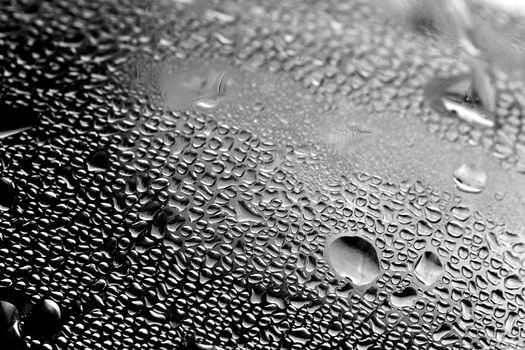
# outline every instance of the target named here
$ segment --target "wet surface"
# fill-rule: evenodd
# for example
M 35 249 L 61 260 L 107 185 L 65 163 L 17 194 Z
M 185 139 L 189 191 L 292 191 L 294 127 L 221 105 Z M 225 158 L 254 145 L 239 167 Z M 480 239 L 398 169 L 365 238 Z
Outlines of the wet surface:
M 78 1 L 15 1 L 0 7 L 0 72 L 3 121 L 0 136 L 0 337 L 14 349 L 154 348 L 221 349 L 520 349 L 524 344 L 523 225 L 525 177 L 525 142 L 522 109 L 525 104 L 523 82 L 503 72 L 496 71 L 497 105 L 488 117 L 456 96 L 436 94 L 447 111 L 435 109 L 424 90 L 434 81 L 467 75 L 466 56 L 457 46 L 386 21 L 377 8 L 365 2 L 267 2 L 131 1 Z

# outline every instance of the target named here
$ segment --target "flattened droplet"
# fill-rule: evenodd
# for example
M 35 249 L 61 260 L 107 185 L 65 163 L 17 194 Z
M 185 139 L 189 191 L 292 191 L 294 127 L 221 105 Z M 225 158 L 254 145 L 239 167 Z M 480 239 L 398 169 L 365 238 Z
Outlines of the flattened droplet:
M 249 207 L 247 203 L 241 200 L 237 201 L 236 200 L 234 207 L 237 219 L 240 222 L 262 222 L 263 220 L 261 216 L 255 212 L 255 210 L 250 207 Z
M 465 163 L 460 166 L 454 173 L 454 181 L 458 189 L 464 192 L 469 193 L 480 193 L 484 189 L 487 182 L 487 177 L 486 173 L 479 169 L 474 165 Z
M 25 108 L 21 107 L 16 108 L 0 103 L 0 113 L 2 116 L 2 123 L 0 126 L 0 139 L 2 139 L 19 133 L 29 129 L 35 125 L 38 121 L 34 112 L 30 108 L 26 107 Z
M 225 96 L 228 86 L 229 78 L 226 70 L 221 68 L 212 67 L 202 64 L 194 64 L 184 69 L 174 69 L 167 63 L 163 73 L 160 79 L 162 94 L 167 105 L 172 108 L 177 109 L 184 109 L 192 106 L 196 106 L 207 109 L 215 108 L 218 104 L 219 100 Z
M 504 283 L 505 287 L 511 290 L 515 290 L 520 288 L 523 284 L 523 283 L 520 277 L 514 274 L 514 275 L 507 276 L 504 281 Z
M 482 105 L 476 101 L 468 101 L 466 92 L 470 90 L 472 80 L 467 76 L 456 76 L 458 77 L 440 78 L 430 83 L 425 90 L 425 96 L 430 105 L 440 114 L 460 119 L 474 126 L 489 128 L 495 127 L 494 118 L 490 112 Z
M 19 316 L 17 308 L 12 304 L 8 302 L 4 301 L 0 301 L 0 344 L 2 344 L 2 349 L 4 346 L 9 349 L 16 348 L 16 344 L 20 341 Z
M 43 338 L 51 336 L 58 328 L 60 324 L 61 314 L 60 308 L 56 302 L 45 298 L 36 305 L 30 314 L 24 326 L 24 330 L 29 334 L 36 337 L 41 337 Z
M 471 124 L 478 124 L 487 127 L 494 127 L 494 122 L 487 113 L 482 109 L 473 104 L 462 101 L 449 98 L 444 98 L 443 103 L 446 109 L 451 113 L 455 114 L 460 118 Z
M 0 211 L 5 211 L 10 209 L 13 205 L 15 201 L 16 196 L 16 192 L 15 187 L 12 181 L 4 177 L 0 177 Z
M 418 261 L 415 268 L 415 273 L 418 279 L 422 281 L 425 285 L 431 285 L 437 281 L 440 278 L 443 271 L 443 266 L 437 255 L 431 252 L 427 251 L 421 257 Z
M 414 288 L 410 287 L 407 287 L 401 291 L 392 293 L 391 297 L 391 301 L 392 305 L 393 305 L 400 308 L 405 307 L 411 307 L 417 299 L 417 292 Z
M 365 285 L 374 281 L 379 275 L 380 271 L 377 253 L 373 245 L 365 239 L 355 236 L 342 236 L 333 240 L 328 247 L 327 254 L 329 262 L 336 272 L 343 277 L 349 278 L 355 285 Z

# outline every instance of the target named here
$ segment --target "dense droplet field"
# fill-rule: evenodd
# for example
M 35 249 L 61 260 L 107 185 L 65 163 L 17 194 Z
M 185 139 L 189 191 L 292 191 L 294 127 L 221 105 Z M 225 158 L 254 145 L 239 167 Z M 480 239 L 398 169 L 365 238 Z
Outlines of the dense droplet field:
M 450 42 L 420 34 L 388 20 L 374 4 L 363 1 L 319 1 L 79 0 L 17 0 L 0 3 L 0 341 L 6 349 L 522 349 L 525 343 L 524 239 L 521 225 L 525 206 L 522 183 L 525 166 L 524 85 L 519 79 L 497 71 L 498 103 L 492 124 L 482 125 L 436 111 L 425 97 L 425 87 L 435 79 L 466 74 L 465 54 Z M 483 169 L 486 165 L 503 169 L 508 178 Z M 450 164 L 450 170 L 430 169 L 431 164 Z M 427 144 L 435 145 L 432 153 L 420 156 Z M 503 13 L 493 13 L 503 24 L 510 23 Z M 402 136 L 391 142 L 385 134 Z

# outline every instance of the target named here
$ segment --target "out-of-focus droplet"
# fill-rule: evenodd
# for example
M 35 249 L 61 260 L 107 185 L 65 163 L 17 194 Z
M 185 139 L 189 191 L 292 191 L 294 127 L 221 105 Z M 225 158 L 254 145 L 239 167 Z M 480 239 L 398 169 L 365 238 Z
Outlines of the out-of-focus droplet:
M 454 173 L 454 181 L 458 189 L 464 192 L 469 193 L 480 193 L 484 189 L 487 182 L 487 174 L 472 164 L 465 163 L 460 166 Z
M 207 109 L 215 108 L 219 102 L 226 94 L 228 88 L 229 80 L 226 70 L 223 69 L 210 67 L 206 65 L 195 64 L 185 70 L 174 70 L 167 66 L 166 71 L 160 78 L 162 92 L 165 102 L 170 108 L 179 109 L 184 109 L 192 106 L 196 106 Z
M 446 97 L 447 98 L 443 98 L 443 103 L 445 107 L 449 112 L 453 113 L 465 121 L 471 124 L 477 124 L 488 127 L 493 127 L 495 122 L 491 119 L 490 114 L 480 107 L 473 104 L 467 102 Z
M 418 279 L 422 281 L 425 285 L 431 285 L 437 281 L 441 277 L 443 270 L 443 266 L 437 255 L 429 251 L 427 251 L 421 256 L 416 265 L 415 269 L 415 273 Z
M 373 245 L 365 239 L 355 236 L 341 236 L 332 241 L 328 247 L 327 254 L 329 262 L 337 273 L 343 277 L 349 278 L 354 284 L 359 285 L 369 284 L 377 278 L 380 272 L 378 256 L 376 251 Z
M 106 151 L 101 150 L 96 152 L 95 152 L 87 162 L 88 169 L 91 171 L 96 172 L 100 172 L 106 170 L 110 165 L 109 157 Z

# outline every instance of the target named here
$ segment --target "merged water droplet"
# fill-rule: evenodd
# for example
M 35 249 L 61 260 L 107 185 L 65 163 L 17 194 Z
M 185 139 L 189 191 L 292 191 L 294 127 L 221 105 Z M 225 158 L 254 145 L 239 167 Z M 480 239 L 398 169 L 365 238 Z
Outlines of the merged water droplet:
M 469 193 L 478 193 L 482 192 L 486 185 L 487 181 L 487 174 L 472 164 L 465 163 L 460 166 L 454 173 L 454 181 L 458 189 L 464 192 Z
M 24 324 L 24 332 L 35 337 L 45 338 L 54 334 L 60 325 L 61 315 L 61 310 L 57 303 L 48 299 L 44 299 L 35 305 Z
M 21 338 L 20 334 L 19 323 L 19 316 L 17 308 L 12 304 L 8 302 L 4 301 L 0 301 L 0 344 L 7 349 L 15 349 L 19 343 Z
M 443 98 L 443 103 L 446 109 L 451 113 L 455 115 L 469 123 L 476 124 L 488 127 L 494 127 L 494 122 L 489 115 L 484 109 L 477 105 L 449 97 Z
M 471 87 L 471 81 L 469 77 L 463 76 L 458 77 L 445 78 L 437 79 L 428 85 L 425 90 L 425 95 L 431 106 L 440 114 L 458 118 L 472 125 L 491 128 L 495 126 L 494 117 L 479 101 L 468 101 L 468 92 Z
M 12 181 L 4 177 L 0 177 L 0 211 L 5 211 L 10 209 L 14 204 L 16 197 L 16 190 L 14 185 Z
M 505 278 L 504 283 L 505 287 L 509 289 L 510 290 L 514 290 L 518 289 L 523 286 L 523 283 L 521 279 L 518 275 L 512 274 L 514 275 L 510 275 Z
M 22 106 L 12 107 L 0 102 L 0 113 L 2 116 L 2 122 L 0 125 L 0 139 L 2 139 L 19 133 L 29 129 L 35 125 L 38 121 L 38 120 L 34 112 L 28 107 L 20 107 Z
M 405 307 L 411 307 L 417 299 L 418 297 L 417 292 L 414 288 L 410 287 L 407 287 L 403 289 L 403 290 L 392 293 L 390 298 L 392 305 L 393 305 L 400 308 Z
M 344 235 L 337 238 L 330 243 L 327 250 L 327 254 L 328 260 L 333 268 L 340 276 L 348 278 L 356 285 L 365 285 L 371 283 L 378 277 L 380 272 L 379 261 L 375 247 L 368 241 L 362 237 Z
M 174 109 L 185 109 L 191 106 L 196 106 L 207 109 L 216 107 L 220 100 L 226 95 L 229 81 L 228 73 L 226 69 L 196 63 L 183 69 L 175 69 L 167 63 L 160 80 L 162 94 L 167 105 Z
M 443 266 L 438 256 L 432 252 L 426 251 L 419 259 L 416 264 L 415 269 L 415 273 L 418 279 L 425 284 L 429 286 L 435 283 L 441 276 L 443 272 Z

